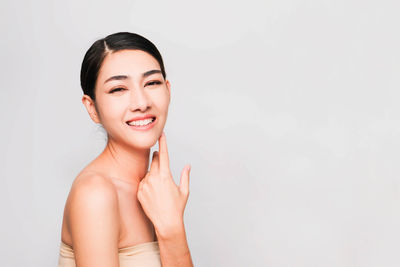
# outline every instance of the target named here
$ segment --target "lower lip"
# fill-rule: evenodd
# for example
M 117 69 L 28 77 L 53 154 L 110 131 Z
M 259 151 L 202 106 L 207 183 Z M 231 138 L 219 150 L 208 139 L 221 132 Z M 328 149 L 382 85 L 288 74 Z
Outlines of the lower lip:
M 157 120 L 157 118 L 149 124 L 147 125 L 139 126 L 135 126 L 127 124 L 130 128 L 135 130 L 144 131 L 151 129 L 155 124 Z

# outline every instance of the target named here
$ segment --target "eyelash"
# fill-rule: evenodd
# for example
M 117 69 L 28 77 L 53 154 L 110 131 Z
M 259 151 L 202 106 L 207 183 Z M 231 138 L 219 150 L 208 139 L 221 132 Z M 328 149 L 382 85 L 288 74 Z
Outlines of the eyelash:
M 118 88 L 113 89 L 109 92 L 112 93 L 119 91 L 125 90 L 125 88 L 120 87 Z M 152 81 L 146 84 L 147 85 L 151 84 L 154 85 L 158 85 L 162 83 L 159 81 Z

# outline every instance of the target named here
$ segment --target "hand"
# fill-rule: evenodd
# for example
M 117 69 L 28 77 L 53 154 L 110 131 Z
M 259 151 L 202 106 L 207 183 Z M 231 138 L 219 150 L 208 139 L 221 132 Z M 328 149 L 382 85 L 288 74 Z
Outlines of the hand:
M 143 209 L 147 216 L 152 222 L 156 230 L 165 233 L 165 231 L 171 231 L 183 225 L 183 216 L 189 193 L 189 175 L 191 167 L 190 165 L 186 165 L 181 174 L 180 184 L 179 188 L 175 183 L 169 168 L 169 159 L 165 134 L 164 131 L 158 140 L 159 144 L 159 152 L 155 151 L 153 154 L 150 170 L 139 184 L 137 195 L 138 199 L 141 204 Z

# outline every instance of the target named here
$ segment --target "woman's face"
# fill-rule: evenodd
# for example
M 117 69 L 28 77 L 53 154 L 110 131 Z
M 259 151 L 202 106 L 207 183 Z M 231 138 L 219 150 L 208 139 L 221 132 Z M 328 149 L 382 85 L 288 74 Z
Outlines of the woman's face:
M 162 132 L 167 119 L 169 103 L 170 103 L 170 85 L 168 80 L 164 80 L 158 61 L 152 56 L 146 52 L 139 50 L 121 50 L 107 55 L 104 60 L 100 69 L 95 89 L 97 112 L 92 101 L 86 94 L 82 99 L 93 121 L 97 123 L 101 123 L 108 134 L 109 140 L 142 149 L 147 149 L 153 146 L 157 141 Z M 150 114 L 156 118 L 150 129 L 138 129 L 137 127 L 128 125 L 127 121 Z

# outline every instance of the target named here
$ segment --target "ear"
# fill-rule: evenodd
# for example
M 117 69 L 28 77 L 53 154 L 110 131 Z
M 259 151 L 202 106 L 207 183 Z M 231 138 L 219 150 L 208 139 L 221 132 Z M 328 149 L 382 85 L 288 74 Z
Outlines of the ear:
M 100 123 L 99 117 L 96 110 L 94 102 L 91 98 L 91 97 L 85 94 L 82 98 L 82 102 L 85 106 L 92 120 L 96 123 Z
M 168 88 L 169 97 L 171 97 L 171 92 L 170 88 L 171 86 L 169 80 L 166 80 L 167 90 Z

